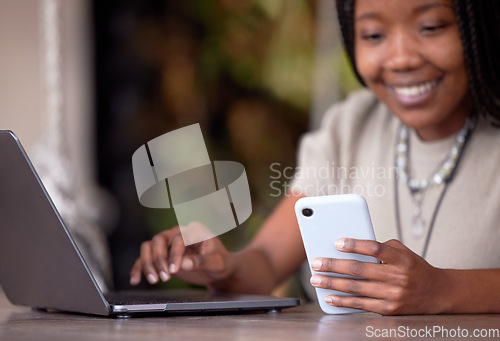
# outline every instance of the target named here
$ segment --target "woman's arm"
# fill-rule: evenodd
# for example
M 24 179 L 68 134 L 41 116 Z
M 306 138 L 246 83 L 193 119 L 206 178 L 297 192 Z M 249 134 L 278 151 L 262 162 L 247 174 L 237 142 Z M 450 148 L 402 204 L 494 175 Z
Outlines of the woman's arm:
M 500 313 L 500 269 L 457 270 L 446 269 L 443 270 L 449 283 L 447 296 L 450 304 L 449 309 L 444 313 Z

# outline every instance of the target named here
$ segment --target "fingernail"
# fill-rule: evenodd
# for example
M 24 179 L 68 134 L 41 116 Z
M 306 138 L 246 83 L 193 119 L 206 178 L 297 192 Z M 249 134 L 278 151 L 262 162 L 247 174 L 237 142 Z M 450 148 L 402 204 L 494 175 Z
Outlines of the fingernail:
M 311 285 L 316 286 L 317 286 L 321 283 L 321 279 L 316 276 L 312 276 L 310 280 Z
M 333 302 L 333 298 L 329 296 L 328 296 L 325 298 L 325 302 L 329 304 L 332 304 Z
M 344 238 L 337 240 L 335 243 L 335 245 L 338 250 L 342 250 L 344 248 L 345 244 L 345 239 Z
M 318 259 L 316 259 L 311 262 L 311 266 L 313 270 L 318 270 L 320 269 L 322 265 L 322 261 Z
M 138 278 L 136 277 L 131 277 L 130 282 L 131 285 L 137 285 L 139 282 Z
M 189 259 L 184 259 L 182 262 L 181 267 L 183 270 L 187 270 L 188 271 L 193 269 L 194 265 L 193 261 L 192 260 L 188 258 Z
M 176 265 L 172 263 L 169 268 L 170 273 L 174 273 L 178 270 L 177 269 Z
M 168 281 L 170 277 L 166 272 L 162 271 L 159 274 L 162 281 L 164 282 Z
M 147 278 L 149 283 L 152 284 L 156 284 L 158 280 L 155 275 L 151 274 L 148 274 Z

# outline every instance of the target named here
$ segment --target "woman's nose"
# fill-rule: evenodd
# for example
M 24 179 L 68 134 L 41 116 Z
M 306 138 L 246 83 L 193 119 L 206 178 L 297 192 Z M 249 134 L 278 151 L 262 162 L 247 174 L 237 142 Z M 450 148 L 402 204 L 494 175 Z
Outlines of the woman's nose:
M 414 40 L 414 38 L 402 33 L 396 33 L 389 39 L 389 43 L 387 46 L 386 55 L 386 59 L 384 63 L 385 68 L 392 71 L 406 71 L 415 69 L 423 64 L 424 60 L 418 48 L 418 44 Z

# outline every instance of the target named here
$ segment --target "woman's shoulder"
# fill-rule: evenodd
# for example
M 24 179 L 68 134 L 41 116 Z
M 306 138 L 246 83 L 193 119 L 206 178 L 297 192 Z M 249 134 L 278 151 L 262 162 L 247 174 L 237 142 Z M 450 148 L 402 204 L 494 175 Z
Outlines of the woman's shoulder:
M 346 112 L 353 113 L 353 114 L 372 111 L 370 110 L 379 103 L 379 101 L 372 91 L 368 89 L 364 88 L 362 89 L 356 90 L 348 94 L 348 96 L 343 100 L 339 102 L 333 104 L 325 113 L 325 117 L 330 116 L 341 115 Z
M 387 107 L 375 96 L 373 92 L 367 89 L 362 89 L 353 92 L 344 100 L 331 106 L 324 115 L 320 129 L 343 139 L 344 137 L 363 134 L 367 132 L 374 133 L 374 130 L 383 130 L 388 128 L 388 125 L 392 125 L 396 124 L 397 120 L 391 113 Z

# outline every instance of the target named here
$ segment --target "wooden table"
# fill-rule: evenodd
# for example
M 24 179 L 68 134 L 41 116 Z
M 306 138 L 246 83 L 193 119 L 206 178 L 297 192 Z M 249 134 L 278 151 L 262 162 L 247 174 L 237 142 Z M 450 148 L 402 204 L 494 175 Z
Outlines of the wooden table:
M 436 340 L 441 339 L 456 340 L 457 338 L 426 337 L 420 338 L 385 338 L 379 337 L 385 330 L 388 334 L 390 329 L 405 331 L 407 336 L 411 336 L 409 328 L 417 332 L 426 328 L 444 327 L 450 330 L 467 330 L 469 337 L 462 340 L 488 339 L 499 340 L 500 336 L 493 338 L 475 338 L 471 336 L 475 329 L 495 329 L 498 334 L 500 327 L 500 314 L 488 315 L 410 316 L 385 317 L 370 313 L 343 315 L 325 315 L 312 303 L 284 310 L 280 313 L 258 313 L 230 315 L 152 317 L 124 319 L 106 318 L 72 314 L 52 313 L 33 311 L 29 308 L 11 305 L 0 292 L 0 340 L 63 340 L 67 341 L 82 340 L 194 340 L 200 341 L 215 340 L 250 340 L 254 341 L 275 340 L 397 340 L 409 339 L 422 340 L 429 339 Z

